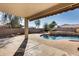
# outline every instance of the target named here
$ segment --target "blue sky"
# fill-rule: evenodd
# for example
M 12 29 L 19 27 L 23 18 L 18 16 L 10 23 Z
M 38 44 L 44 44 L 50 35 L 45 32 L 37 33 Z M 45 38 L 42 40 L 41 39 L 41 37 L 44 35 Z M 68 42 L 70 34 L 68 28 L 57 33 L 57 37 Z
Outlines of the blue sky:
M 52 22 L 53 21 L 57 21 L 55 22 L 59 25 L 68 24 L 79 24 L 79 9 L 76 9 L 72 10 L 55 15 L 51 16 L 50 16 L 43 18 L 40 19 L 41 23 L 40 28 L 42 28 L 43 27 L 45 23 L 49 23 L 48 24 Z M 29 22 L 29 27 L 35 27 L 35 25 L 34 21 L 30 21 L 32 22 Z M 1 15 L 0 16 L 0 21 L 1 19 Z M 24 24 L 24 20 L 22 23 Z M 1 26 L 1 21 L 0 24 Z M 1 14 L 1 11 L 0 13 Z
M 75 9 L 73 10 L 72 10 L 65 12 L 55 15 L 46 17 L 47 18 L 42 18 L 40 19 L 41 23 L 40 28 L 42 28 L 45 23 L 49 23 L 48 24 L 53 21 L 57 21 L 55 22 L 59 25 L 68 24 L 79 24 L 79 9 Z M 32 22 L 29 22 L 29 27 L 35 27 L 35 25 L 34 21 L 30 21 Z

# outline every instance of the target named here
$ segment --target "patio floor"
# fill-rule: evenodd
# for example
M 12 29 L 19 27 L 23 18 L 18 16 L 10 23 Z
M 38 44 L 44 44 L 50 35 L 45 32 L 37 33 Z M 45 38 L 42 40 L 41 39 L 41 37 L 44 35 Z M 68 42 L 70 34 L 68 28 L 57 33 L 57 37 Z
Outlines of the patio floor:
M 56 40 L 58 41 L 54 40 L 47 40 L 43 38 L 40 37 L 41 34 L 29 34 L 29 37 L 27 45 L 25 49 L 24 56 L 67 56 L 71 55 L 72 57 L 72 55 L 77 56 L 79 55 L 79 49 L 78 51 L 79 46 L 79 42 L 70 41 L 66 40 Z M 20 35 L 15 37 L 9 38 L 8 37 L 8 41 L 9 43 L 5 45 L 5 46 L 0 48 L 0 56 L 13 56 L 20 46 L 24 40 L 24 35 Z
M 13 56 L 23 41 L 24 39 L 24 35 L 20 35 L 15 37 L 9 38 L 4 38 L 5 42 L 4 41 L 2 45 L 5 44 L 5 46 L 1 47 L 0 48 L 0 56 Z M 6 45 L 6 41 L 8 42 Z M 1 40 L 1 39 L 0 38 L 0 40 Z M 2 40 L 3 40 L 3 39 L 2 38 Z M 8 40 L 6 40 L 6 39 L 7 39 Z M 1 42 L 0 41 L 0 43 L 1 43 Z
M 69 55 L 67 53 L 63 51 L 53 47 L 49 46 L 46 45 L 40 42 L 30 39 L 31 37 L 29 34 L 29 38 L 27 46 L 25 50 L 24 56 L 51 56 L 60 55 L 64 55 L 62 56 Z M 7 44 L 4 46 L 0 48 L 0 56 L 13 56 L 20 46 L 24 40 L 24 35 L 20 35 L 15 37 L 9 38 L 7 38 L 8 44 Z M 34 37 L 34 34 L 33 35 Z M 5 38 L 5 40 L 6 40 L 6 39 Z
M 75 41 L 63 40 L 48 40 L 41 37 L 39 36 L 42 34 L 30 34 L 29 37 L 29 41 L 27 45 L 26 50 L 24 55 L 32 55 L 30 56 L 35 55 L 46 55 L 51 56 L 49 55 L 56 56 L 54 55 L 58 56 L 63 55 L 75 56 L 79 56 L 79 41 Z
M 45 44 L 40 43 L 36 41 L 31 40 L 29 39 L 25 52 L 24 56 L 65 56 L 69 55 L 65 52 L 59 49 L 45 45 Z

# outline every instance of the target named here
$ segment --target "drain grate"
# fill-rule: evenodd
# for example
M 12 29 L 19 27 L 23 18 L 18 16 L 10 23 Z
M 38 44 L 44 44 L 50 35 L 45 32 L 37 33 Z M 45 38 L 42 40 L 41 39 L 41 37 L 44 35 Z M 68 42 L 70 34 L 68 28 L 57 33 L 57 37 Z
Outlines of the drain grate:
M 28 39 L 24 39 L 24 40 L 18 49 L 15 53 L 14 56 L 23 56 L 25 51 Z

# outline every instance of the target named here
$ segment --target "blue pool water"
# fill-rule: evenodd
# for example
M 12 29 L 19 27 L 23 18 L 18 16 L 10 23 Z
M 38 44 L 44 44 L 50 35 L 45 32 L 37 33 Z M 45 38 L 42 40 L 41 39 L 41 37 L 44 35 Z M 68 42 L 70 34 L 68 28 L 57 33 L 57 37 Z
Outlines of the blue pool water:
M 55 36 L 45 35 L 41 35 L 41 37 L 49 40 L 79 40 L 79 36 Z

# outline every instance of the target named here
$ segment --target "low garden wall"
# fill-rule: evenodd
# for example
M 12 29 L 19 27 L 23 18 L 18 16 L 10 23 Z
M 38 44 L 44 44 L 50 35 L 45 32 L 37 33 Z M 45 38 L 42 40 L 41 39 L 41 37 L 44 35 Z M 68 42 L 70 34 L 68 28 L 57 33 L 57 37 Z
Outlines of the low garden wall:
M 5 36 L 11 36 L 20 34 L 24 34 L 24 29 L 20 28 L 12 28 L 14 29 L 10 28 L 4 28 L 0 29 L 0 37 Z
M 0 37 L 11 36 L 19 35 L 20 34 L 24 34 L 24 29 L 22 28 L 0 28 Z M 29 29 L 29 34 L 34 33 L 41 33 L 45 31 L 42 29 Z
M 75 32 L 71 32 L 63 31 L 53 31 L 50 33 L 49 31 L 48 34 L 53 35 L 57 35 L 68 36 L 79 36 L 79 33 Z

